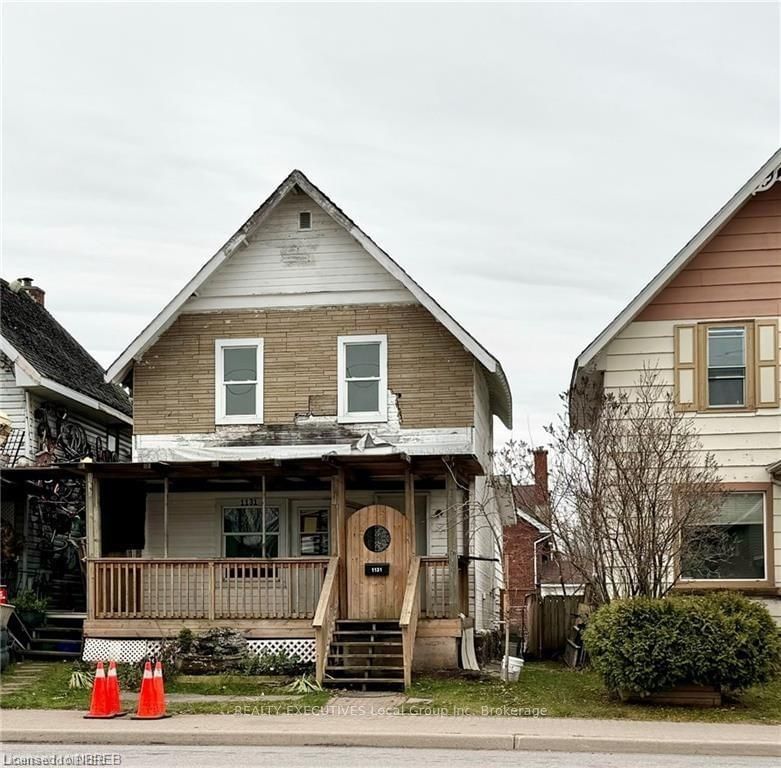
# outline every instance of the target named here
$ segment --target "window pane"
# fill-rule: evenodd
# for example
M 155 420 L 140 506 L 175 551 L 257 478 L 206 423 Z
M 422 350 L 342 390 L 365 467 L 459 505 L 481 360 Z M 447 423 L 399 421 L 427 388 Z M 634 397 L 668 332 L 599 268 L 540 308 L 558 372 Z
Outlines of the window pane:
M 745 400 L 744 393 L 744 378 L 726 379 L 715 379 L 709 378 L 708 383 L 709 401 L 709 405 L 714 406 L 743 405 Z
M 242 514 L 243 510 L 239 508 L 224 508 L 223 512 L 224 528 L 224 532 L 237 532 L 243 530 Z
M 762 525 L 764 521 L 764 495 L 760 493 L 729 493 L 725 498 L 716 522 L 720 524 L 755 524 Z
M 262 556 L 272 558 L 278 556 L 279 549 L 278 544 L 278 535 L 268 535 L 267 533 L 265 540 L 265 545 L 263 549 L 264 553 Z
M 379 381 L 349 381 L 347 384 L 347 411 L 350 413 L 375 412 L 379 411 Z
M 277 509 L 272 509 L 266 508 L 266 524 L 265 528 L 266 532 L 279 532 L 279 514 Z
M 300 532 L 307 534 L 322 533 L 328 531 L 328 517 L 329 513 L 327 509 L 313 509 L 300 512 Z
M 247 535 L 243 536 L 229 535 L 225 537 L 225 549 L 226 557 L 261 557 L 263 551 L 261 535 Z
M 225 386 L 225 412 L 227 416 L 238 415 L 254 415 L 256 412 L 256 384 L 230 384 Z
M 356 344 L 345 344 L 346 374 L 347 378 L 360 378 L 375 377 L 379 378 L 380 374 L 380 343 L 372 342 L 374 343 Z
M 328 555 L 328 538 L 326 534 L 316 534 L 308 535 L 301 535 L 300 546 L 300 551 L 301 555 Z
M 252 381 L 257 380 L 257 347 L 233 347 L 223 349 L 223 358 L 224 364 L 223 369 L 224 377 L 224 381 Z
M 745 365 L 745 346 L 744 339 L 745 331 L 741 328 L 713 328 L 708 330 L 708 367 L 725 367 L 736 366 L 741 367 Z
M 685 577 L 704 579 L 765 579 L 764 543 L 765 539 L 763 493 L 730 493 L 726 497 L 714 525 L 695 527 L 689 532 L 682 561 L 682 572 Z

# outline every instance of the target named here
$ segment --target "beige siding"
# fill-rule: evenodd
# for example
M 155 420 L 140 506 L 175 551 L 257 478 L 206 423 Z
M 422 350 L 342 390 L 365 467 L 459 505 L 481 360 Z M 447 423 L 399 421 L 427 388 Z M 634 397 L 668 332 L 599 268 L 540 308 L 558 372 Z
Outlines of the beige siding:
M 761 408 L 754 412 L 740 413 L 693 413 L 688 418 L 694 418 L 705 451 L 711 451 L 719 465 L 722 480 L 727 483 L 766 483 L 770 480 L 765 467 L 781 459 L 781 408 Z M 661 321 L 640 321 L 632 323 L 607 346 L 604 357 L 605 365 L 604 383 L 606 392 L 631 391 L 636 383 L 643 365 L 658 366 L 662 381 L 672 385 L 673 328 L 678 321 L 674 319 Z M 775 485 L 773 542 L 776 586 L 781 586 L 781 493 Z
M 423 308 L 415 305 L 323 307 L 301 310 L 243 311 L 182 315 L 134 368 L 134 427 L 136 435 L 215 432 L 215 338 L 264 338 L 264 422 L 268 425 L 294 424 L 297 414 L 335 415 L 337 403 L 337 336 L 353 334 L 386 334 L 388 338 L 388 387 L 399 399 L 400 425 L 405 428 L 420 428 L 472 426 L 474 416 L 473 359 L 463 346 Z
M 242 306 L 261 307 L 302 306 L 332 302 L 342 304 L 399 301 L 415 301 L 410 293 L 357 243 L 355 239 L 304 194 L 289 194 L 278 206 L 245 247 L 241 249 L 199 289 L 199 296 L 186 304 L 186 311 Z M 299 231 L 298 214 L 302 211 L 312 212 L 312 229 Z
M 475 431 L 474 438 L 475 452 L 485 471 L 489 471 L 491 462 L 491 453 L 493 449 L 493 419 L 490 404 L 490 395 L 485 372 L 481 365 L 474 361 L 474 375 L 475 379 L 474 388 L 474 423 Z

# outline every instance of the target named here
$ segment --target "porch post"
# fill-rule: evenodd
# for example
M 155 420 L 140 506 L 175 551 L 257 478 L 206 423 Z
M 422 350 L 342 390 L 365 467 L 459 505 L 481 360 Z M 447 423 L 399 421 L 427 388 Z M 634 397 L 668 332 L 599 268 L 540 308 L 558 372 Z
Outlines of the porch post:
M 168 475 L 164 477 L 163 510 L 163 526 L 164 532 L 163 555 L 167 559 L 169 555 L 169 530 L 168 507 L 169 483 Z
M 340 609 L 343 614 L 346 610 L 347 602 L 346 563 L 346 509 L 345 476 L 344 468 L 339 466 L 331 479 L 331 515 L 333 530 L 333 540 L 331 548 L 332 554 L 340 559 L 341 566 L 339 570 L 339 595 Z
M 447 544 L 449 588 L 449 615 L 452 619 L 458 616 L 460 604 L 458 570 L 458 553 L 457 548 L 458 540 L 457 529 L 458 519 L 456 507 L 457 501 L 457 491 L 454 473 L 455 469 L 449 465 L 446 476 L 446 489 L 447 511 L 446 517 L 447 525 Z
M 405 470 L 405 509 L 409 524 L 409 538 L 410 536 L 409 548 L 410 556 L 413 557 L 417 554 L 416 549 L 416 513 L 414 483 L 414 476 L 410 467 Z
M 99 482 L 92 472 L 88 472 L 85 478 L 85 495 L 86 553 L 88 558 L 99 558 L 102 554 L 102 541 L 100 507 L 99 490 Z

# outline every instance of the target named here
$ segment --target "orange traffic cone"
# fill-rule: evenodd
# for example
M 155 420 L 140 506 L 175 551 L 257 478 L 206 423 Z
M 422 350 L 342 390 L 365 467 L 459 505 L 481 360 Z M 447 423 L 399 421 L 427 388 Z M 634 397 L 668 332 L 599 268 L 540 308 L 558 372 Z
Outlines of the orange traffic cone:
M 164 695 L 161 695 L 163 689 L 162 682 L 162 673 L 160 670 L 160 682 L 157 684 L 153 678 L 151 664 L 148 660 L 145 665 L 139 698 L 137 712 L 131 719 L 160 719 L 168 716 L 165 713 Z
M 103 662 L 98 661 L 93 685 L 89 712 L 84 717 L 88 719 L 103 719 L 112 718 L 116 715 L 111 710 L 109 705 L 107 685 Z
M 162 665 L 160 661 L 158 660 L 155 665 L 153 676 L 153 687 L 156 699 L 156 704 L 161 716 L 166 717 L 166 706 Z
M 128 713 L 122 711 L 121 706 L 120 689 L 117 674 L 116 663 L 112 659 L 109 664 L 109 669 L 107 679 L 107 696 L 109 711 L 116 716 L 123 716 Z

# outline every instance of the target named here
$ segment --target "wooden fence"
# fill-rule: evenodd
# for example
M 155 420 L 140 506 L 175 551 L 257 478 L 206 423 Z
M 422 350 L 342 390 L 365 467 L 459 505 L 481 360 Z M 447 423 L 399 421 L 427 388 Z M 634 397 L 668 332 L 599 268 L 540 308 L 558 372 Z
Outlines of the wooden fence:
M 582 602 L 582 597 L 574 596 L 548 596 L 528 595 L 526 601 L 526 651 L 529 656 L 537 658 L 549 658 L 563 655 L 567 645 L 567 639 L 571 635 L 578 613 L 578 607 Z

